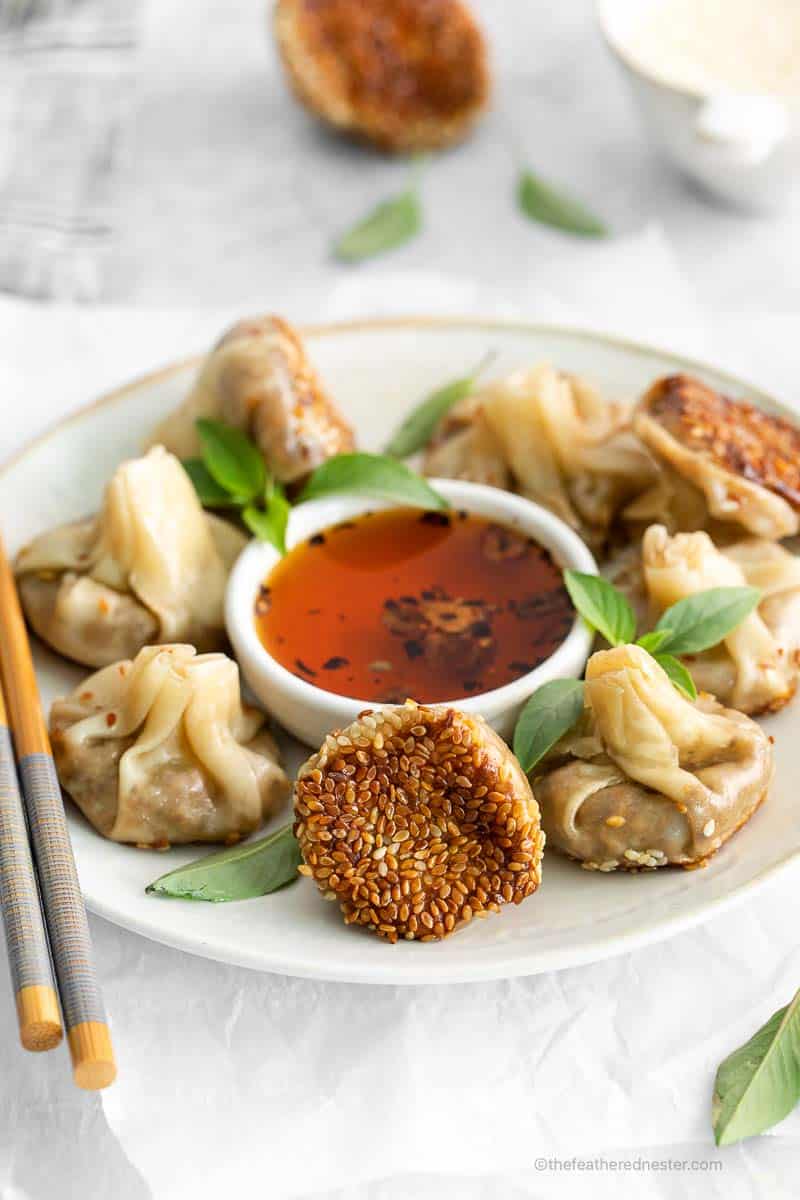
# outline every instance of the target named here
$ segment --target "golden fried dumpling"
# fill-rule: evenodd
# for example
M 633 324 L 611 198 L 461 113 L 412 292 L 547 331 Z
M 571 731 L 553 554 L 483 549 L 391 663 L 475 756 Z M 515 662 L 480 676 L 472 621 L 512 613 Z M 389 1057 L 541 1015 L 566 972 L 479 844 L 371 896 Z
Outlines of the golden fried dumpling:
M 155 430 L 150 442 L 162 444 L 183 460 L 198 455 L 201 447 L 194 422 L 200 418 L 216 419 L 246 432 L 257 444 L 272 475 L 282 483 L 299 482 L 326 459 L 354 449 L 354 434 L 324 389 L 309 360 L 299 335 L 288 323 L 273 315 L 240 321 L 230 328 L 205 359 L 191 392 L 177 410 Z
M 96 516 L 45 532 L 20 551 L 14 564 L 22 606 L 33 630 L 58 652 L 87 666 L 101 666 L 135 654 L 146 644 L 184 638 L 205 651 L 224 645 L 224 596 L 228 573 L 246 540 L 233 526 L 203 512 L 187 474 L 176 458 L 158 445 L 140 458 L 120 464 L 107 486 L 102 507 Z
M 290 784 L 280 765 L 274 741 L 264 728 L 265 716 L 241 703 L 238 667 L 223 654 L 197 655 L 191 646 L 172 645 L 143 648 L 134 660 L 115 663 L 89 677 L 70 695 L 53 703 L 50 728 L 54 756 L 61 785 L 99 832 L 111 840 L 158 847 L 185 842 L 232 842 L 252 832 L 289 796 Z
M 647 529 L 641 546 L 645 587 L 655 616 L 687 596 L 716 587 L 758 586 L 765 594 L 760 604 L 719 646 L 684 659 L 698 689 L 711 692 L 722 702 L 750 714 L 780 709 L 793 695 L 797 685 L 800 644 L 800 561 L 780 545 L 759 539 L 749 539 L 718 549 L 708 534 L 700 531 L 669 536 L 665 527 L 656 525 Z
M 444 419 L 425 458 L 424 473 L 498 483 L 542 504 L 575 528 L 593 547 L 602 546 L 618 513 L 632 497 L 654 482 L 656 472 L 647 454 L 630 432 L 626 408 L 606 401 L 582 379 L 562 373 L 546 363 L 529 370 L 520 370 L 471 397 Z
M 369 140 L 385 150 L 401 152 L 430 149 L 449 144 L 465 136 L 487 103 L 490 82 L 484 38 L 463 0 L 297 0 L 277 0 L 274 22 L 279 49 L 293 90 L 306 107 L 333 128 Z
M 533 772 L 532 783 L 549 845 L 582 862 L 586 868 L 602 870 L 653 868 L 670 864 L 690 866 L 702 863 L 748 820 L 766 795 L 774 769 L 771 741 L 756 723 L 738 711 L 726 709 L 706 694 L 693 703 L 678 693 L 659 664 L 641 647 L 628 645 L 594 653 L 587 665 L 585 691 L 586 707 L 581 725 L 563 738 Z
M 640 401 L 633 418 L 634 429 L 657 461 L 662 473 L 658 485 L 628 508 L 626 515 L 641 520 L 666 520 L 672 530 L 689 531 L 707 526 L 710 518 L 744 527 L 746 531 L 764 538 L 777 539 L 797 533 L 800 528 L 800 429 L 788 420 L 767 413 L 747 403 L 727 398 L 690 376 L 679 374 L 658 380 Z

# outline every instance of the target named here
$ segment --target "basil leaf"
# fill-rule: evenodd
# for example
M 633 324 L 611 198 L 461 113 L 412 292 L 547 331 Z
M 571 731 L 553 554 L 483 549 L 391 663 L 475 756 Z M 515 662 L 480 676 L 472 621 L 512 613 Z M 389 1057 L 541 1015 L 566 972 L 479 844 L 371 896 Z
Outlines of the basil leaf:
M 493 356 L 490 351 L 469 374 L 444 385 L 427 396 L 403 421 L 386 447 L 385 454 L 401 459 L 406 458 L 426 446 L 439 422 L 453 406 L 471 394 L 477 379 Z
M 299 502 L 338 493 L 365 494 L 402 504 L 428 509 L 443 509 L 449 507 L 448 502 L 433 489 L 425 480 L 402 463 L 391 457 L 360 452 L 334 456 L 315 470 L 300 494 Z
M 266 490 L 264 510 L 251 505 L 246 506 L 242 512 L 242 519 L 250 531 L 258 538 L 273 545 L 282 555 L 286 553 L 286 532 L 290 511 L 290 505 L 280 485 L 273 483 Z
M 718 1068 L 712 1103 L 712 1123 L 717 1145 L 727 1145 L 762 1132 L 783 1119 L 800 1100 L 800 990 L 789 1004 L 777 1011 L 770 1019 L 749 1041 L 726 1058 Z
M 697 691 L 693 680 L 688 670 L 681 661 L 670 654 L 657 653 L 653 655 L 655 660 L 664 670 L 675 687 L 689 699 L 693 701 L 697 698 Z
M 565 585 L 574 605 L 586 622 L 613 646 L 631 642 L 635 634 L 635 619 L 633 611 L 627 599 L 602 577 L 567 569 L 564 573 Z
M 210 474 L 217 483 L 233 496 L 238 497 L 240 503 L 246 503 L 262 493 L 266 482 L 266 467 L 260 452 L 253 442 L 241 431 L 221 422 L 208 419 L 198 419 L 196 426 L 201 443 L 203 461 Z
M 660 648 L 674 654 L 688 654 L 697 653 L 715 646 L 739 625 L 755 608 L 761 600 L 761 593 L 758 589 L 749 587 L 720 587 L 710 589 L 682 599 L 665 611 L 657 623 L 656 630 L 670 630 L 670 635 L 662 644 Z
M 201 459 L 189 459 L 183 461 L 182 465 L 188 474 L 202 505 L 209 508 L 238 507 L 240 501 L 219 485 L 210 473 Z
M 571 233 L 583 236 L 602 237 L 608 234 L 606 226 L 580 202 L 569 197 L 563 192 L 549 184 L 529 170 L 524 170 L 520 176 L 518 186 L 518 202 L 522 211 L 532 220 Z
M 636 644 L 654 655 L 671 635 L 671 630 L 662 629 L 652 631 L 644 634 L 636 640 Z
M 270 894 L 297 879 L 297 869 L 303 859 L 290 824 L 254 842 L 246 842 L 196 860 L 159 878 L 146 888 L 146 893 L 174 898 L 215 902 L 235 901 Z
M 379 204 L 366 218 L 340 237 L 334 247 L 335 257 L 348 262 L 357 262 L 374 256 L 401 245 L 415 236 L 421 227 L 421 208 L 416 190 L 409 190 L 396 197 Z
M 534 692 L 520 713 L 514 733 L 513 750 L 523 770 L 528 773 L 558 741 L 561 737 L 573 727 L 580 717 L 584 706 L 582 681 L 573 679 L 553 680 L 543 685 Z

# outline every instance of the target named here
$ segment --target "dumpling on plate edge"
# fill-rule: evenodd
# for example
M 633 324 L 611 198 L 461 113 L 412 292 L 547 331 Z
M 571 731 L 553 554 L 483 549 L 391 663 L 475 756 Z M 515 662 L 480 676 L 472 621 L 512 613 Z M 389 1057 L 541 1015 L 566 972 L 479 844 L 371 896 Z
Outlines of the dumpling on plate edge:
M 111 840 L 158 847 L 187 842 L 233 842 L 255 830 L 289 796 L 290 784 L 279 763 L 275 742 L 264 728 L 265 715 L 242 704 L 237 663 L 220 653 L 198 655 L 190 645 L 144 647 L 133 661 L 115 663 L 90 676 L 67 697 L 54 701 L 49 718 L 53 752 L 61 785 L 97 830 Z
M 691 531 L 709 526 L 710 518 L 727 524 L 735 536 L 737 525 L 762 538 L 777 539 L 796 534 L 800 528 L 800 428 L 788 420 L 724 396 L 691 377 L 681 374 L 659 379 L 644 396 L 633 414 L 633 428 L 659 465 L 659 482 L 626 510 L 625 516 L 636 520 L 665 522 L 671 530 Z
M 773 748 L 767 735 L 753 720 L 703 694 L 693 703 L 678 693 L 659 664 L 641 647 L 628 645 L 594 653 L 588 662 L 585 689 L 586 706 L 581 724 L 562 738 L 534 771 L 531 779 L 548 844 L 580 862 L 585 868 L 603 871 L 632 870 L 675 864 L 687 867 L 701 865 L 749 819 L 766 796 L 773 772 Z
M 37 537 L 16 556 L 15 569 L 22 606 L 33 630 L 56 651 L 86 666 L 101 666 L 134 655 L 146 644 L 184 639 L 207 651 L 225 644 L 223 605 L 228 572 L 246 540 L 231 524 L 204 513 L 188 476 L 176 458 L 161 447 L 154 447 L 145 456 L 120 464 L 106 488 L 102 507 L 97 516 L 56 528 Z
M 657 473 L 650 457 L 630 431 L 628 409 L 604 399 L 582 379 L 560 372 L 546 362 L 530 370 L 519 370 L 468 398 L 445 417 L 435 434 L 424 460 L 424 473 L 491 483 L 517 492 L 551 510 L 579 532 L 593 548 L 603 548 L 616 517 L 631 499 L 653 484 Z
M 216 419 L 244 431 L 258 444 L 268 468 L 277 480 L 286 484 L 297 483 L 330 457 L 353 450 L 355 443 L 353 431 L 325 391 L 307 355 L 299 334 L 286 322 L 274 315 L 241 320 L 228 330 L 206 357 L 192 388 L 180 406 L 156 428 L 148 444 L 160 443 L 182 459 L 198 456 L 201 447 L 194 423 L 200 418 Z
M 644 582 L 651 607 L 657 616 L 672 604 L 693 594 L 715 587 L 757 586 L 765 593 L 760 605 L 720 645 L 698 654 L 683 657 L 698 689 L 714 694 L 720 701 L 748 714 L 780 710 L 793 696 L 797 685 L 800 648 L 800 559 L 778 544 L 753 538 L 718 549 L 707 532 L 683 533 L 670 537 L 664 526 L 652 525 L 646 532 L 641 546 Z

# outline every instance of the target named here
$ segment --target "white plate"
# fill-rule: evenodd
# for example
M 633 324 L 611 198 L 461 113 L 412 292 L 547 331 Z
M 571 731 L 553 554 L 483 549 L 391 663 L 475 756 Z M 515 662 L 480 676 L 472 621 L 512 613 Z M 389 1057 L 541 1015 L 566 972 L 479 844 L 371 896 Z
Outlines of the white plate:
M 664 938 L 747 896 L 800 855 L 800 833 L 795 792 L 800 770 L 796 707 L 767 721 L 776 742 L 777 774 L 768 802 L 703 871 L 669 870 L 637 875 L 589 873 L 548 852 L 541 891 L 525 903 L 470 927 L 442 943 L 386 945 L 370 934 L 345 928 L 333 906 L 320 901 L 315 887 L 306 879 L 269 898 L 222 905 L 163 900 L 144 895 L 146 883 L 197 855 L 195 848 L 156 853 L 105 842 L 69 805 L 69 822 L 87 907 L 111 921 L 166 944 L 225 962 L 300 976 L 370 983 L 409 984 L 468 981 L 527 974 L 589 962 Z M 776 410 L 778 406 L 756 390 L 713 369 L 654 350 L 588 334 L 508 323 L 411 320 L 309 330 L 309 349 L 326 382 L 357 429 L 362 447 L 378 448 L 403 412 L 430 389 L 467 371 L 490 348 L 498 352 L 493 375 L 546 357 L 565 368 L 585 375 L 611 396 L 633 398 L 658 375 L 688 369 L 712 384 Z M 63 422 L 20 452 L 0 473 L 0 511 L 11 551 L 46 527 L 94 510 L 115 464 L 135 453 L 158 419 L 181 399 L 191 380 L 195 364 L 184 363 L 138 381 Z M 44 704 L 75 686 L 83 673 L 37 646 L 36 659 Z

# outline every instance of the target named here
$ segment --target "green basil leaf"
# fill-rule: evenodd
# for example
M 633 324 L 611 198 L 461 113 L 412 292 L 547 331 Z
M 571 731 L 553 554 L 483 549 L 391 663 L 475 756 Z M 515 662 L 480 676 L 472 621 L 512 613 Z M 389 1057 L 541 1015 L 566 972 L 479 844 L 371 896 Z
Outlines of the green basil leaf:
M 286 554 L 286 542 L 285 537 L 290 511 L 290 506 L 282 489 L 277 485 L 273 486 L 267 490 L 264 510 L 251 505 L 246 506 L 242 512 L 242 519 L 252 533 L 260 539 L 273 545 L 282 554 Z
M 240 844 L 198 859 L 159 878 L 146 888 L 147 893 L 174 898 L 215 902 L 235 901 L 270 894 L 297 879 L 297 869 L 302 860 L 299 847 L 289 824 L 259 840 Z
M 214 480 L 233 496 L 239 497 L 241 504 L 250 501 L 261 494 L 265 486 L 267 476 L 265 463 L 260 452 L 253 442 L 241 431 L 221 422 L 208 419 L 198 419 L 196 426 L 201 444 L 203 461 Z
M 385 453 L 400 459 L 407 458 L 427 445 L 437 425 L 449 410 L 472 393 L 477 379 L 493 356 L 490 351 L 470 373 L 443 386 L 428 395 L 402 422 L 387 445 Z
M 613 646 L 631 642 L 635 634 L 635 616 L 627 599 L 603 577 L 567 569 L 564 573 L 565 584 L 574 605 L 586 622 Z
M 674 654 L 690 654 L 697 653 L 715 646 L 739 625 L 755 608 L 761 600 L 761 591 L 751 587 L 719 587 L 700 592 L 679 601 L 664 612 L 656 625 L 656 630 L 670 630 L 670 635 L 659 648 Z
M 428 509 L 443 509 L 449 507 L 448 502 L 419 475 L 394 458 L 361 452 L 334 456 L 315 470 L 300 494 L 299 502 L 338 493 L 364 494 L 398 503 Z
M 681 661 L 670 654 L 655 653 L 653 657 L 665 671 L 673 685 L 690 700 L 695 700 L 697 696 L 697 691 L 693 680 L 688 670 Z
M 201 459 L 185 459 L 182 464 L 188 475 L 203 506 L 209 508 L 238 507 L 240 501 L 219 485 L 210 473 Z
M 414 237 L 421 228 L 421 207 L 416 190 L 408 190 L 396 197 L 379 204 L 368 216 L 339 238 L 334 247 L 335 257 L 348 262 L 355 262 L 364 260 L 399 246 Z
M 532 220 L 574 234 L 591 237 L 605 237 L 608 233 L 606 226 L 580 202 L 571 198 L 562 191 L 549 184 L 529 170 L 524 170 L 520 176 L 518 186 L 518 202 L 522 211 Z
M 718 1068 L 712 1103 L 712 1124 L 717 1145 L 728 1145 L 747 1137 L 761 1133 L 787 1116 L 800 1099 L 800 990 L 788 1005 L 778 1010 L 750 1040 L 727 1057 Z
M 660 649 L 671 634 L 671 630 L 661 629 L 646 633 L 637 639 L 636 644 L 649 652 L 649 653 L 654 654 Z
M 514 733 L 513 750 L 524 771 L 528 773 L 558 741 L 567 732 L 574 726 L 580 717 L 584 706 L 584 686 L 582 681 L 573 679 L 553 680 L 543 685 L 534 692 L 520 713 Z

